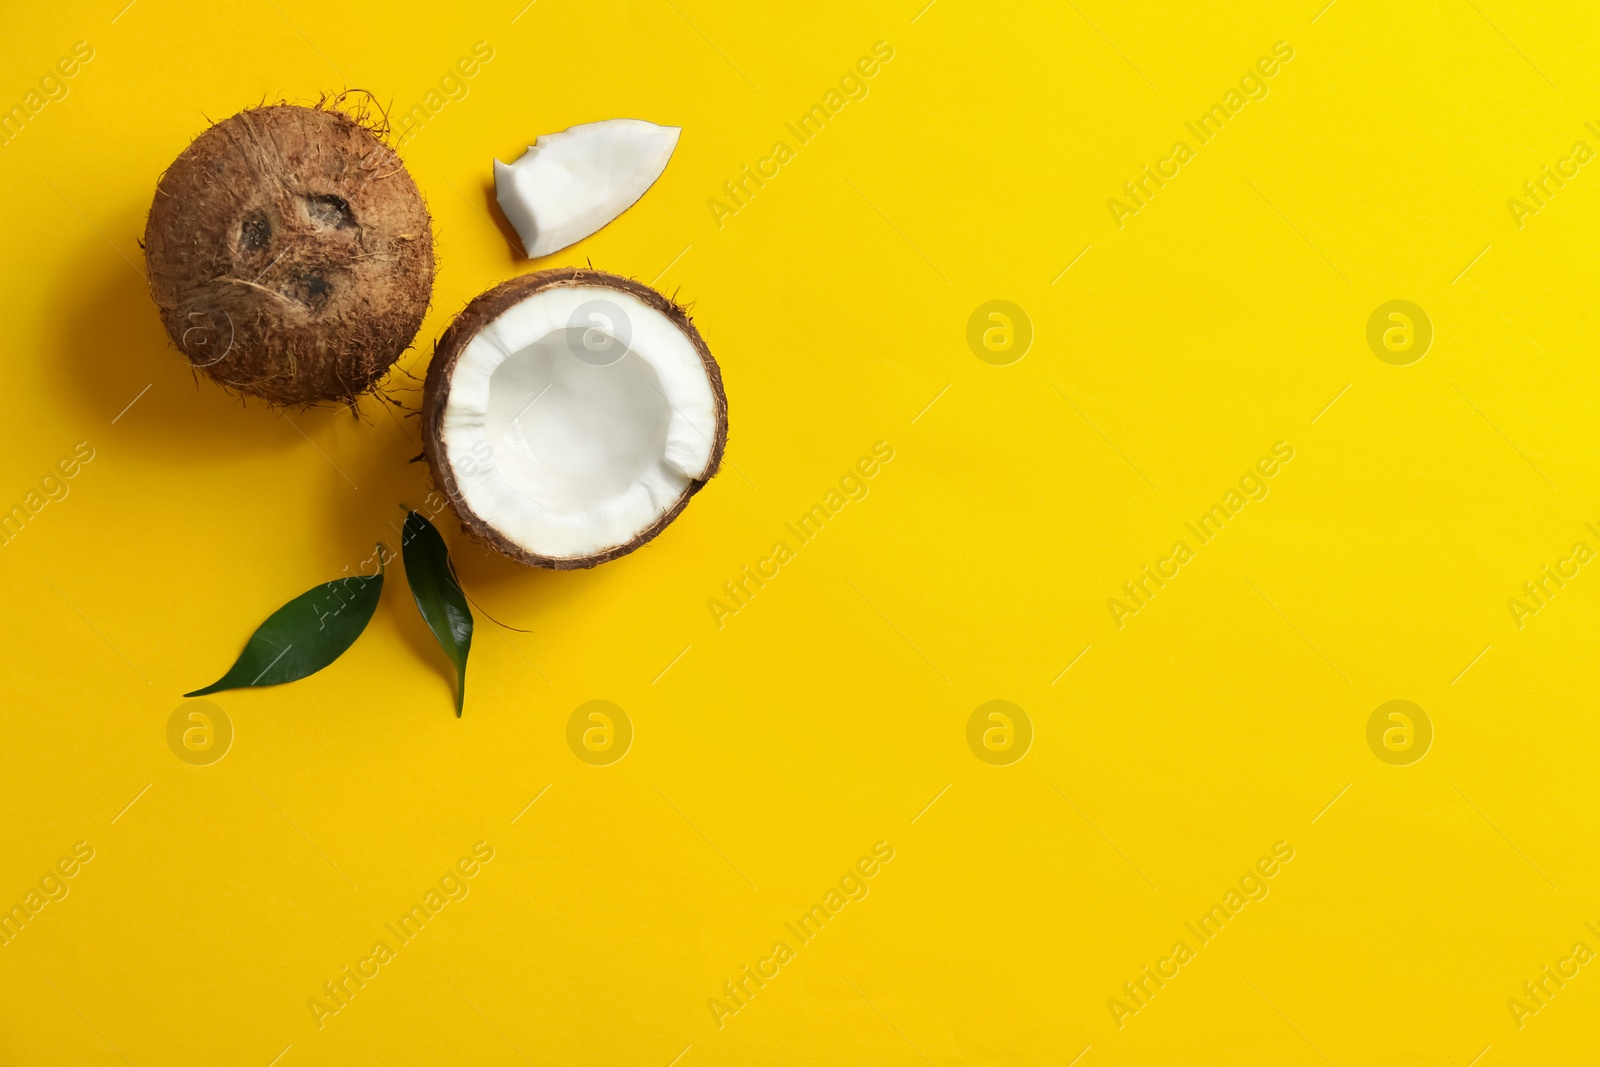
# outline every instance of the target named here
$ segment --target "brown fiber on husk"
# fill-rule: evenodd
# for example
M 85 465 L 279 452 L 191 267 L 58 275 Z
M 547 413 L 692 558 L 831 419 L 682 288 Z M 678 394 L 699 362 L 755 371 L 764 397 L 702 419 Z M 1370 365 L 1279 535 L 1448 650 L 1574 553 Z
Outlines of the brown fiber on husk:
M 727 401 L 719 366 L 686 311 L 658 292 L 636 281 L 594 269 L 562 268 L 522 275 L 492 288 L 469 303 L 439 338 L 425 381 L 422 414 L 422 443 L 433 479 L 455 511 L 466 534 L 514 560 L 532 566 L 560 570 L 588 568 L 632 552 L 658 535 L 719 470 L 727 439 Z M 625 543 L 588 556 L 567 558 L 542 556 L 521 548 L 466 505 L 445 453 L 441 426 L 457 361 L 471 340 L 487 325 L 515 305 L 547 288 L 601 286 L 631 295 L 668 318 L 691 342 L 701 359 L 713 392 L 716 428 L 711 455 L 704 474 L 687 485 L 672 506 L 660 518 Z
M 148 218 L 144 242 L 151 293 L 172 341 L 194 367 L 228 388 L 282 405 L 303 406 L 329 401 L 349 404 L 377 383 L 415 338 L 429 304 L 435 272 L 431 220 L 418 189 L 398 156 L 362 118 L 337 109 L 338 101 L 328 106 L 267 105 L 243 111 L 203 132 L 162 175 Z

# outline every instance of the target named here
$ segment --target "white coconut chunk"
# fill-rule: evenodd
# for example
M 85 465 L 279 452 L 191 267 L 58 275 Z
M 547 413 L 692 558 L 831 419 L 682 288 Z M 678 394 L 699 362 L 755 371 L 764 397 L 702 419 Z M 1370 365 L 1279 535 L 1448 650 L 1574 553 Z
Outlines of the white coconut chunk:
M 725 435 L 725 410 L 714 365 L 686 318 L 662 301 L 677 319 L 631 292 L 606 284 L 566 284 L 535 289 L 483 323 L 462 348 L 449 373 L 448 393 L 436 426 L 458 509 L 544 566 L 611 557 L 644 541 L 716 469 Z
M 516 230 L 528 258 L 544 257 L 595 233 L 637 201 L 662 174 L 675 148 L 682 130 L 635 119 L 614 119 L 574 126 L 563 132 L 541 136 L 511 165 L 494 161 L 496 196 L 500 208 Z

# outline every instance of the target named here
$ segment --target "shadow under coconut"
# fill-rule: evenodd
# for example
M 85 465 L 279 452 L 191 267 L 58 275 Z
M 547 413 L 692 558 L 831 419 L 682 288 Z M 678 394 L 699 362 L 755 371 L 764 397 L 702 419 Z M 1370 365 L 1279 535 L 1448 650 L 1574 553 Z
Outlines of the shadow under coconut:
M 498 203 L 494 182 L 492 178 L 481 184 L 480 191 L 484 202 L 483 210 L 503 236 L 506 242 L 507 261 L 514 267 L 523 267 L 532 262 L 524 254 L 520 237 Z
M 474 602 L 475 616 L 486 612 L 505 625 L 539 632 L 547 619 L 556 618 L 593 594 L 597 582 L 605 582 L 604 567 L 588 570 L 559 571 L 529 566 L 512 560 L 467 535 L 453 511 L 447 507 L 431 520 L 446 538 L 457 575 L 467 596 Z M 510 635 L 526 639 L 531 635 Z M 494 626 L 488 619 L 479 622 Z
M 508 642 L 514 650 L 511 670 L 521 666 L 513 661 L 521 657 L 541 679 L 558 685 L 571 678 L 567 665 L 553 658 L 547 635 L 562 630 L 565 644 L 570 643 L 574 625 L 590 632 L 592 641 L 615 641 L 618 625 L 592 610 L 596 604 L 615 602 L 618 597 L 607 595 L 608 586 L 630 583 L 636 588 L 640 571 L 631 569 L 644 566 L 648 547 L 590 569 L 561 571 L 530 567 L 513 561 L 459 533 L 452 513 L 447 510 L 434 519 L 450 543 L 451 557 L 463 588 L 471 602 L 474 619 L 473 648 L 494 648 Z M 469 665 L 468 705 L 470 714 L 472 669 Z M 505 656 L 505 649 L 496 649 L 494 656 Z M 529 632 L 507 632 L 506 626 Z M 488 635 L 487 629 L 499 630 L 498 635 Z
M 240 456 L 289 447 L 296 435 L 284 435 L 272 410 L 259 401 L 246 404 L 194 370 L 169 339 L 142 275 L 142 257 L 129 262 L 93 234 L 75 246 L 55 286 L 59 302 L 50 310 L 56 319 L 60 358 L 52 360 L 64 400 L 77 402 L 84 427 L 114 427 L 116 443 L 182 466 L 218 465 Z M 115 223 L 114 230 L 124 232 L 137 224 L 131 214 Z

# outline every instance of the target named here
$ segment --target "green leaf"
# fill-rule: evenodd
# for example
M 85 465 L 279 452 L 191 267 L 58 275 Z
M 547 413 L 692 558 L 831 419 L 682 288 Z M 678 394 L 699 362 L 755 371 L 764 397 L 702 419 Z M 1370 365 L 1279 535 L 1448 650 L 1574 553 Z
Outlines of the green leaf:
M 317 586 L 279 608 L 254 632 L 237 661 L 222 678 L 209 686 L 183 695 L 193 697 L 229 689 L 280 684 L 306 677 L 329 665 L 351 646 L 367 626 L 379 602 L 383 581 L 382 563 L 378 575 L 343 578 Z
M 413 510 L 406 517 L 402 541 L 402 554 L 407 578 L 419 611 L 457 672 L 458 684 L 456 699 L 457 716 L 461 717 L 464 700 L 465 672 L 473 631 L 473 619 L 468 604 L 457 579 L 443 538 L 427 518 Z

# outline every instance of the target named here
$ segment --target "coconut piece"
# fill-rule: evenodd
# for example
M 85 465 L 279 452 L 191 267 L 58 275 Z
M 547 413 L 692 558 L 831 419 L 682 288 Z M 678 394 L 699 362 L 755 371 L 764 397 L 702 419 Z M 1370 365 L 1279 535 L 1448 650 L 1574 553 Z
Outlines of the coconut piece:
M 635 119 L 615 119 L 574 126 L 563 132 L 541 136 L 511 165 L 494 161 L 496 196 L 502 211 L 514 227 L 529 258 L 538 258 L 567 247 L 598 231 L 638 200 L 661 175 L 674 150 L 682 130 Z
M 433 478 L 471 535 L 520 563 L 555 569 L 587 568 L 629 553 L 660 533 L 719 469 L 727 434 L 727 403 L 718 365 L 684 309 L 644 284 L 590 269 L 558 269 L 520 276 L 480 295 L 461 312 L 438 342 L 424 387 L 422 439 Z
M 169 336 L 193 366 L 226 387 L 279 404 L 302 406 L 331 401 L 349 403 L 374 386 L 412 342 L 426 312 L 435 275 L 431 221 L 417 187 L 396 154 L 363 122 L 335 108 L 282 105 L 247 109 L 211 127 L 187 147 L 162 176 L 148 217 L 144 240 L 150 289 Z

